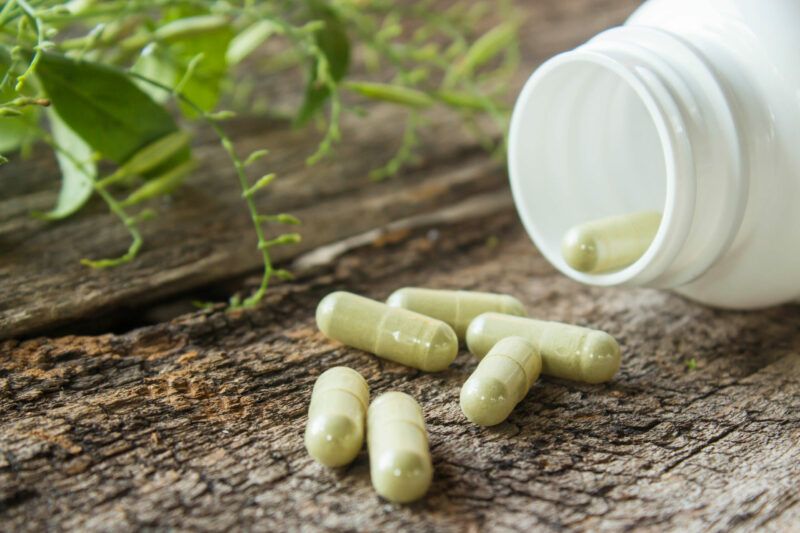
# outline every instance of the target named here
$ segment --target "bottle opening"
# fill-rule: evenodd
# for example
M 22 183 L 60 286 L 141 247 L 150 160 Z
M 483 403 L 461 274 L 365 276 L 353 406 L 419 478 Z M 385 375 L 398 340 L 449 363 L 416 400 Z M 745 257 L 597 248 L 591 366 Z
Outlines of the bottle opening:
M 671 221 L 676 191 L 676 156 L 674 148 L 675 114 L 669 113 L 669 95 L 660 99 L 647 79 L 649 75 L 600 54 L 574 51 L 554 58 L 537 70 L 524 88 L 515 108 L 510 131 L 509 162 L 512 188 L 516 204 L 524 225 L 540 250 L 553 265 L 572 278 L 595 285 L 616 285 L 657 275 L 643 273 L 664 250 L 659 250 Z M 633 263 L 610 272 L 583 273 L 569 266 L 562 255 L 562 241 L 570 229 L 595 220 L 645 211 L 662 212 L 661 224 L 649 248 Z M 657 263 L 664 265 L 667 258 L 659 257 Z

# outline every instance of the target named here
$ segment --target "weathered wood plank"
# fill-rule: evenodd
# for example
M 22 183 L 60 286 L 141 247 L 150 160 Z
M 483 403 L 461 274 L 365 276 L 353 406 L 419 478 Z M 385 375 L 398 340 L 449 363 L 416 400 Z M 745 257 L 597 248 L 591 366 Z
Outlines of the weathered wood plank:
M 77 262 L 84 257 L 97 258 L 118 255 L 128 246 L 126 230 L 98 203 L 66 222 L 47 225 L 28 216 L 30 209 L 47 209 L 53 202 L 57 191 L 55 166 L 42 150 L 33 161 L 20 165 L 11 164 L 0 170 L 0 251 L 0 338 L 22 335 L 135 302 L 142 303 L 259 269 L 259 260 L 250 223 L 225 156 L 205 132 L 196 151 L 202 166 L 170 204 L 158 204 L 159 218 L 144 225 L 146 246 L 137 262 L 110 270 L 92 271 Z M 381 185 L 371 184 L 366 173 L 385 161 L 399 141 L 402 114 L 377 106 L 366 120 L 350 119 L 345 128 L 345 138 L 334 160 L 309 168 L 304 163 L 316 140 L 283 124 L 246 117 L 229 124 L 242 153 L 269 146 L 273 155 L 252 173 L 276 171 L 281 177 L 259 203 L 264 212 L 289 211 L 303 217 L 303 245 L 279 249 L 277 259 L 285 259 L 323 244 L 417 213 L 428 212 L 478 193 L 505 187 L 504 171 L 499 166 L 487 173 L 487 157 L 453 117 L 439 117 L 427 134 L 421 167 Z M 619 22 L 639 3 L 634 0 L 548 0 L 521 4 L 528 16 L 523 32 L 525 65 L 515 83 L 519 84 L 535 64 L 559 50 L 575 45 L 603 28 Z
M 349 253 L 293 283 L 276 287 L 264 308 L 241 314 L 203 312 L 121 335 L 6 341 L 0 363 L 0 523 L 10 530 L 75 529 L 94 531 L 152 528 L 282 530 L 438 530 L 715 531 L 796 530 L 800 503 L 800 307 L 790 306 L 751 313 L 712 311 L 670 294 L 649 290 L 609 290 L 580 286 L 556 273 L 534 250 L 510 210 L 477 221 L 412 230 L 401 243 L 386 244 L 384 240 Z M 427 374 L 384 361 L 325 339 L 314 327 L 314 305 L 330 290 L 349 289 L 382 299 L 397 287 L 412 285 L 506 291 L 521 298 L 533 316 L 601 327 L 619 338 L 624 354 L 621 371 L 610 384 L 591 386 L 544 377 L 504 424 L 486 429 L 468 424 L 458 408 L 458 391 L 476 362 L 464 352 L 446 373 Z M 344 364 L 364 373 L 375 395 L 388 390 L 408 391 L 422 403 L 429 429 L 435 470 L 433 487 L 425 500 L 409 506 L 390 505 L 378 498 L 370 486 L 366 451 L 348 468 L 330 471 L 314 463 L 304 451 L 302 437 L 312 382 L 326 368 Z M 697 370 L 686 368 L 693 357 Z

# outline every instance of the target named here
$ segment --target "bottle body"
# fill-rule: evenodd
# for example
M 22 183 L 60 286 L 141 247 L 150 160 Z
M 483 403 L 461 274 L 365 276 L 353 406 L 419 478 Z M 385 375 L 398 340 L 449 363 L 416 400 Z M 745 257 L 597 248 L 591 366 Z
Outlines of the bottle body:
M 758 308 L 800 298 L 800 163 L 800 63 L 793 57 L 800 48 L 800 2 L 779 0 L 767 3 L 754 0 L 649 0 L 621 27 L 605 31 L 582 46 L 555 57 L 537 69 L 521 93 L 512 118 L 509 147 L 509 167 L 515 202 L 525 227 L 543 254 L 563 273 L 585 283 L 608 286 L 644 286 L 671 289 L 699 302 L 727 308 Z M 662 211 L 662 222 L 649 249 L 631 265 L 610 273 L 589 274 L 573 270 L 560 255 L 560 240 L 572 226 L 605 217 L 646 210 Z

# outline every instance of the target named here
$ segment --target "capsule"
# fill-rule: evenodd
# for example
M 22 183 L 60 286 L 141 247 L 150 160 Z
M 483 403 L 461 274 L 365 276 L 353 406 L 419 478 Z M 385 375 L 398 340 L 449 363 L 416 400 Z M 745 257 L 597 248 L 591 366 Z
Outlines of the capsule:
M 467 345 L 470 352 L 479 358 L 483 358 L 497 342 L 507 337 L 518 336 L 525 338 L 535 346 L 542 357 L 542 374 L 561 378 L 589 383 L 600 383 L 610 380 L 620 367 L 620 352 L 619 345 L 613 337 L 605 332 L 568 324 L 531 319 L 495 313 L 485 313 L 476 318 L 470 325 L 467 334 Z
M 450 326 L 443 322 L 405 309 L 395 307 L 347 292 L 334 292 L 322 299 L 317 308 L 316 319 L 319 329 L 328 337 L 348 345 L 374 354 L 385 359 L 426 371 L 433 372 L 446 369 L 456 357 L 458 349 L 458 339 Z
M 391 294 L 387 301 L 388 306 L 405 308 L 443 321 L 451 326 L 460 340 L 464 339 L 469 323 L 477 316 L 485 312 L 491 311 L 521 316 L 526 316 L 526 312 L 522 303 L 512 296 L 501 294 L 456 290 L 438 290 L 422 288 L 402 288 Z
M 542 361 L 539 353 L 533 344 L 522 337 L 512 336 L 503 339 L 496 343 L 480 362 L 475 370 L 462 387 L 460 395 L 460 404 L 462 411 L 471 422 L 484 426 L 497 425 L 507 418 L 515 407 L 527 394 L 541 372 Z
M 399 392 L 388 392 L 373 401 L 368 410 L 368 445 L 371 481 L 377 493 L 388 500 L 397 503 L 408 503 L 419 499 L 426 493 L 431 483 L 433 470 L 424 418 L 419 404 L 409 395 Z
M 364 442 L 365 426 L 365 417 L 369 403 L 369 388 L 363 377 L 355 370 L 342 366 L 329 369 L 318 377 L 312 392 L 304 440 L 307 451 L 318 462 L 329 467 L 343 466 L 353 461 L 359 453 Z
M 648 211 L 605 218 L 585 223 L 571 228 L 566 234 L 562 242 L 562 256 L 568 265 L 578 271 L 588 273 L 603 273 L 629 266 L 638 260 L 645 252 L 652 242 L 658 230 L 661 220 L 661 213 Z

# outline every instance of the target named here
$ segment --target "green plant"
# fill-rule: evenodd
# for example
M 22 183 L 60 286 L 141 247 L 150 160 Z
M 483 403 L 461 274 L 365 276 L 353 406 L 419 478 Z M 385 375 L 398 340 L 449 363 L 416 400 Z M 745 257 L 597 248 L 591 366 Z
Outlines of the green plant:
M 236 113 L 217 109 L 221 101 L 229 108 L 249 97 L 231 88 L 253 85 L 237 65 L 263 55 L 267 40 L 274 44 L 268 67 L 288 73 L 297 68 L 305 72 L 305 95 L 294 122 L 299 127 L 324 119 L 327 125 L 316 151 L 307 157 L 310 165 L 329 155 L 340 138 L 340 115 L 352 107 L 343 100 L 347 92 L 359 98 L 389 102 L 409 109 L 401 146 L 386 164 L 372 173 L 375 180 L 391 176 L 412 160 L 427 110 L 442 106 L 459 111 L 469 125 L 481 114 L 490 115 L 504 133 L 507 112 L 501 97 L 517 60 L 517 23 L 508 3 L 360 0 L 257 1 L 253 0 L 6 0 L 0 11 L 0 155 L 18 151 L 23 157 L 35 141 L 51 145 L 63 175 L 59 197 L 52 210 L 34 215 L 55 222 L 79 211 L 94 194 L 102 198 L 129 231 L 132 241 L 126 253 L 116 258 L 82 261 L 91 268 L 113 267 L 133 260 L 143 245 L 139 224 L 155 213 L 141 204 L 177 190 L 194 167 L 188 129 L 193 121 L 214 130 L 233 165 L 245 204 L 253 221 L 264 268 L 261 286 L 245 300 L 232 299 L 231 307 L 257 305 L 273 277 L 290 277 L 288 272 L 273 268 L 269 249 L 299 241 L 297 233 L 280 233 L 269 239 L 265 225 L 297 225 L 300 220 L 289 214 L 260 214 L 253 199 L 276 177 L 272 173 L 252 181 L 247 172 L 249 165 L 268 154 L 263 149 L 241 158 L 224 129 L 224 122 Z M 494 136 L 480 133 L 482 142 L 490 149 L 501 149 Z M 353 65 L 355 47 L 364 58 L 363 65 Z M 494 25 L 483 22 L 493 12 Z

